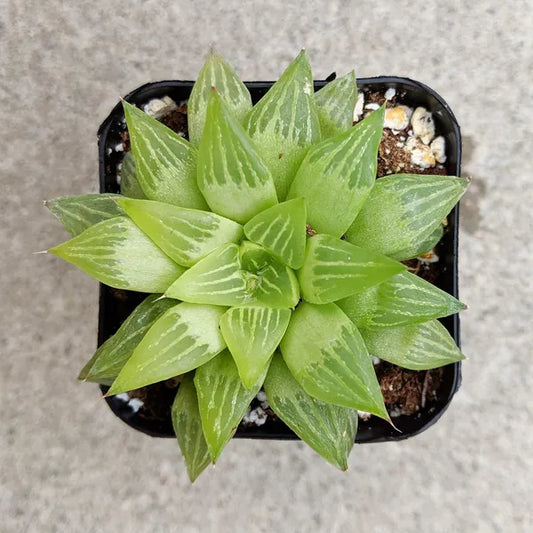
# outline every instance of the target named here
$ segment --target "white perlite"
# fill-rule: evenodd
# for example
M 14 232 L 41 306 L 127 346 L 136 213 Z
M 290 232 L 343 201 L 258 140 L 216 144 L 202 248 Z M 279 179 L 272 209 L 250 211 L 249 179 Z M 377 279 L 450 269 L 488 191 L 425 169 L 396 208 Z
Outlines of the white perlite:
M 156 98 L 151 100 L 143 106 L 143 111 L 153 117 L 157 119 L 166 114 L 177 107 L 176 103 L 168 96 L 165 96 L 161 99 Z
M 405 148 L 411 155 L 411 163 L 418 166 L 422 169 L 430 168 L 435 166 L 437 162 L 442 163 L 446 162 L 446 145 L 444 137 L 440 136 L 434 139 L 434 140 L 429 146 L 423 143 L 422 139 L 415 136 L 410 136 L 405 144 Z
M 437 137 L 431 142 L 430 147 L 434 156 L 437 161 L 442 164 L 446 161 L 446 149 L 445 138 L 442 136 Z
M 364 107 L 364 99 L 365 101 L 364 93 L 360 93 L 359 92 L 357 101 L 354 109 L 354 113 L 353 118 L 354 122 L 357 122 L 360 118 L 363 113 Z
M 391 100 L 395 97 L 396 93 L 396 89 L 392 87 L 386 90 L 385 95 L 384 95 L 386 100 L 390 101 Z
M 254 425 L 259 426 L 264 425 L 267 419 L 267 414 L 262 407 L 257 407 L 254 409 L 249 409 L 244 416 L 242 422 L 246 424 Z
M 435 135 L 435 126 L 432 115 L 433 114 L 423 107 L 417 107 L 415 110 L 411 118 L 411 123 L 415 136 L 419 137 L 424 144 L 428 145 L 433 139 Z
M 403 105 L 399 105 L 391 108 L 387 108 L 385 111 L 384 128 L 388 128 L 395 131 L 402 130 L 408 127 L 410 119 L 413 113 L 413 110 L 407 106 Z
M 419 142 L 419 140 L 414 137 L 408 139 L 405 147 L 411 154 L 411 163 L 418 166 L 422 169 L 430 168 L 435 166 L 436 160 L 432 152 L 430 147 L 426 145 Z

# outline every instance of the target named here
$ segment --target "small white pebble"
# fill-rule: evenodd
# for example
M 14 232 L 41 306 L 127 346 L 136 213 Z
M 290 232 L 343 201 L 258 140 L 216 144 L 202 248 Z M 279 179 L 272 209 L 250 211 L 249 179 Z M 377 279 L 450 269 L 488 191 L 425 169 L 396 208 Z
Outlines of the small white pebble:
M 121 142 L 114 147 L 114 151 L 117 152 L 122 152 L 124 149 L 123 145 Z
M 265 423 L 267 419 L 267 415 L 265 411 L 260 407 L 248 411 L 243 418 L 243 422 L 247 424 L 253 424 L 257 426 L 261 426 Z
M 415 165 L 419 166 L 421 169 L 425 169 L 430 168 L 435 166 L 436 162 L 435 158 L 429 146 L 423 145 L 418 147 L 411 150 L 411 162 Z
M 396 407 L 392 409 L 389 412 L 390 417 L 392 418 L 401 416 L 403 413 L 403 412 L 400 408 Z
M 409 121 L 413 112 L 412 109 L 404 105 L 399 105 L 385 110 L 384 128 L 387 128 L 398 131 L 403 130 L 409 126 Z
M 129 402 L 130 398 L 128 394 L 129 393 L 122 393 L 115 395 L 115 399 L 116 398 L 120 400 L 125 402 Z
M 144 404 L 145 403 L 141 400 L 137 398 L 132 398 L 128 403 L 129 407 L 136 413 Z
M 366 420 L 370 419 L 371 415 L 370 413 L 363 411 L 359 411 L 359 410 L 357 411 L 359 418 L 361 418 L 362 420 Z
M 422 169 L 430 168 L 435 166 L 436 160 L 430 147 L 422 143 L 421 140 L 415 137 L 409 137 L 405 144 L 405 150 L 411 153 L 411 163 L 418 166 Z
M 373 355 L 370 357 L 372 357 L 372 361 L 373 365 L 376 365 L 380 363 L 381 361 L 382 360 L 378 357 Z
M 168 96 L 165 96 L 161 99 L 156 98 L 151 100 L 143 106 L 143 111 L 155 118 L 158 118 L 177 107 L 175 102 Z
M 107 155 L 110 155 L 113 151 L 113 149 L 109 147 L 108 147 L 106 151 Z
M 392 87 L 386 90 L 385 95 L 384 95 L 386 100 L 392 100 L 396 94 L 396 89 Z
M 379 104 L 375 103 L 369 103 L 365 105 L 365 109 L 374 110 L 376 110 L 380 108 Z
M 265 392 L 263 391 L 259 391 L 256 396 L 257 400 L 261 402 L 266 401 L 267 397 Z
M 431 142 L 430 147 L 435 158 L 437 162 L 442 163 L 446 163 L 446 145 L 445 138 L 442 136 L 437 137 Z
M 354 109 L 354 113 L 353 118 L 354 122 L 357 122 L 362 114 L 363 114 L 364 104 L 365 96 L 364 98 L 364 93 L 360 93 L 359 92 L 357 101 Z
M 428 145 L 433 139 L 435 135 L 435 126 L 431 112 L 430 112 L 423 107 L 418 107 L 413 113 L 411 120 L 411 124 L 415 135 L 421 139 L 424 144 Z
M 400 148 L 404 146 L 404 143 L 400 142 L 398 142 L 396 143 L 397 147 L 401 147 Z

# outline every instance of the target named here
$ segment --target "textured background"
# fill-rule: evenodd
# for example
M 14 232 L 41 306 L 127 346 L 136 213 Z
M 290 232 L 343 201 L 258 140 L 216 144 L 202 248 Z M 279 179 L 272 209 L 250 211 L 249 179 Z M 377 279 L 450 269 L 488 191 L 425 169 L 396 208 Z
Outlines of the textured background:
M 533 532 L 531 497 L 533 454 L 531 387 L 532 306 L 531 261 L 531 137 L 533 53 L 532 1 L 365 2 L 333 1 L 190 1 L 74 2 L 23 0 L 0 0 L 1 293 L 0 530 L 12 532 L 174 531 L 407 532 Z M 64 240 L 65 233 L 40 204 L 43 199 L 64 194 L 96 191 L 97 159 L 95 132 L 119 96 L 148 81 L 173 78 L 194 79 L 211 41 L 245 79 L 275 79 L 302 45 L 308 49 L 317 79 L 355 67 L 358 75 L 398 74 L 426 82 L 446 98 L 462 125 L 465 146 L 464 173 L 475 178 L 461 208 L 461 297 L 471 308 L 463 316 L 463 348 L 467 356 L 462 389 L 441 421 L 426 433 L 402 443 L 358 446 L 352 454 L 350 471 L 340 474 L 303 445 L 297 443 L 233 441 L 218 465 L 190 486 L 175 442 L 152 440 L 123 426 L 99 399 L 96 388 L 76 383 L 75 376 L 96 345 L 97 283 L 56 258 L 30 254 Z

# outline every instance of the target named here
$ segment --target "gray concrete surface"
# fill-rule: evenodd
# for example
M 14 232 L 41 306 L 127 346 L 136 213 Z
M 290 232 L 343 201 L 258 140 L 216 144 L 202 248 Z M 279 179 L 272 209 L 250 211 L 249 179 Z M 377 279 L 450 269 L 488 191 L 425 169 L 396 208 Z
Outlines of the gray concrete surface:
M 533 204 L 531 132 L 533 52 L 532 1 L 364 2 L 334 1 L 219 2 L 197 1 L 74 2 L 23 0 L 0 0 L 1 293 L 0 530 L 8 532 L 182 531 L 187 532 L 265 531 L 300 532 L 533 532 L 531 491 L 533 466 L 531 387 L 533 383 L 532 358 L 531 208 Z M 40 203 L 54 195 L 96 191 L 97 167 L 95 133 L 100 122 L 122 94 L 151 79 L 194 78 L 212 41 L 246 79 L 274 79 L 301 46 L 307 46 L 317 78 L 356 67 L 358 75 L 400 74 L 424 81 L 441 93 L 455 110 L 465 137 L 464 173 L 475 177 L 469 194 L 463 203 L 461 238 L 461 296 L 471 307 L 463 316 L 463 348 L 467 355 L 462 388 L 440 424 L 415 439 L 398 444 L 356 446 L 348 473 L 340 474 L 300 443 L 232 441 L 217 467 L 190 486 L 175 443 L 141 436 L 117 421 L 98 397 L 96 388 L 76 383 L 77 372 L 96 346 L 97 285 L 91 279 L 55 258 L 30 255 L 64 239 L 65 235 Z

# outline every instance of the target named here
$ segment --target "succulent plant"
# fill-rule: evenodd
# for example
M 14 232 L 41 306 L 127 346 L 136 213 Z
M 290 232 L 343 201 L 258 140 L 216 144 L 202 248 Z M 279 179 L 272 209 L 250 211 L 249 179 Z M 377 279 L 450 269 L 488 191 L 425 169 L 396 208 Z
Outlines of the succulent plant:
M 301 52 L 259 102 L 253 106 L 247 88 L 221 57 L 212 51 L 199 75 L 188 102 L 189 142 L 131 104 L 123 102 L 131 148 L 122 165 L 122 195 L 102 194 L 60 197 L 47 203 L 74 238 L 49 250 L 110 287 L 150 293 L 109 340 L 100 347 L 81 372 L 80 379 L 110 385 L 109 395 L 123 393 L 180 375 L 181 382 L 172 408 L 172 419 L 191 480 L 219 456 L 262 386 L 273 411 L 301 438 L 328 461 L 345 471 L 357 429 L 357 409 L 390 421 L 370 355 L 410 369 L 431 369 L 464 358 L 438 318 L 463 310 L 461 302 L 413 274 L 400 262 L 431 250 L 442 234 L 442 221 L 464 193 L 468 180 L 453 176 L 393 175 L 376 180 L 377 152 L 382 134 L 384 106 L 352 125 L 358 87 L 353 72 L 314 92 L 311 70 L 305 52 Z

